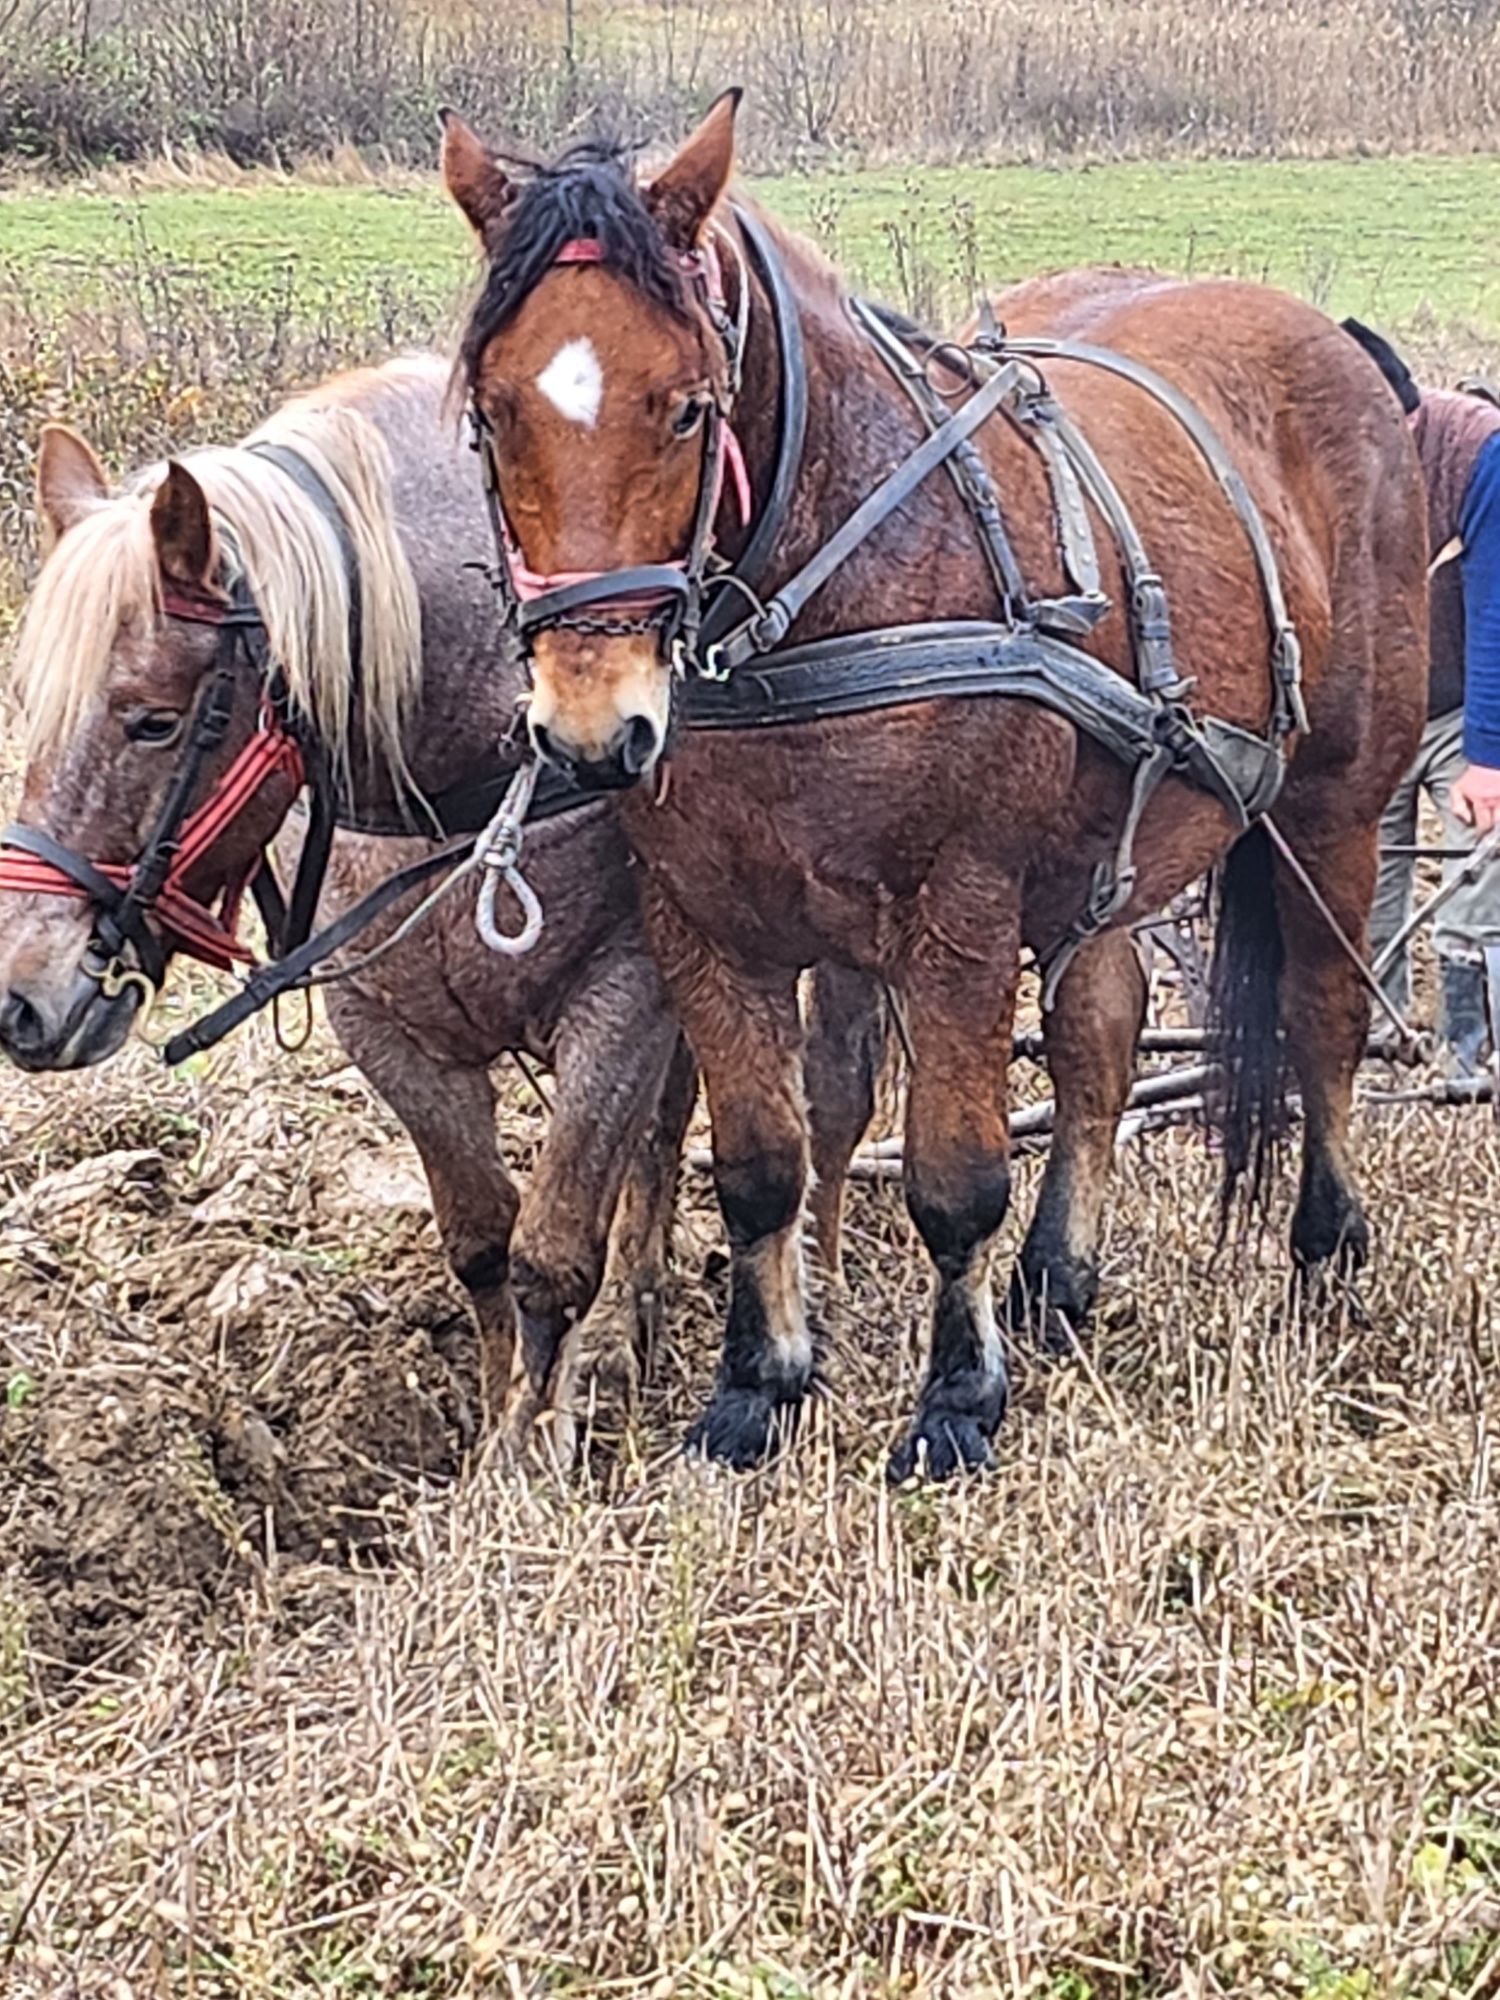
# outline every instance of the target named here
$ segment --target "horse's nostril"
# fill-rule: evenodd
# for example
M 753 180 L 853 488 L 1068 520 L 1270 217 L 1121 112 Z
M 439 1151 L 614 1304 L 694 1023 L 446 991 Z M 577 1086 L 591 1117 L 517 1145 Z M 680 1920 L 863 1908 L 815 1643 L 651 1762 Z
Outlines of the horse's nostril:
M 655 724 L 646 716 L 636 716 L 628 723 L 621 755 L 625 770 L 632 776 L 639 776 L 648 768 L 658 750 L 658 736 Z
M 12 989 L 0 1001 L 0 1045 L 21 1053 L 33 1052 L 45 1043 L 46 1031 L 42 1015 L 26 996 Z

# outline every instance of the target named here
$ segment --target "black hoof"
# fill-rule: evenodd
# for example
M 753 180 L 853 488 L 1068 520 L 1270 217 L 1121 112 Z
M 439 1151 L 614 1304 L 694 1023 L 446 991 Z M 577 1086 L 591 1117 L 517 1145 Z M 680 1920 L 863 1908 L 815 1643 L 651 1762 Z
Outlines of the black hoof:
M 888 1481 L 896 1486 L 917 1475 L 942 1481 L 964 1472 L 985 1472 L 993 1469 L 995 1462 L 988 1428 L 971 1414 L 936 1408 L 920 1414 L 906 1438 L 891 1455 L 887 1470 Z
M 795 1427 L 798 1404 L 776 1399 L 762 1389 L 721 1387 L 686 1437 L 686 1452 L 743 1471 L 763 1463 L 787 1442 Z
M 1360 1203 L 1351 1196 L 1336 1204 L 1323 1202 L 1300 1204 L 1293 1221 L 1291 1246 L 1293 1258 L 1299 1270 L 1308 1273 L 1324 1270 L 1341 1277 L 1350 1277 L 1365 1267 L 1370 1255 L 1370 1228 Z
M 1097 1265 L 1067 1261 L 1042 1270 L 1028 1271 L 1019 1264 L 1013 1273 L 1007 1299 L 1006 1322 L 1013 1333 L 1027 1332 L 1040 1354 L 1069 1360 L 1077 1354 L 1080 1334 L 1093 1309 L 1098 1293 Z

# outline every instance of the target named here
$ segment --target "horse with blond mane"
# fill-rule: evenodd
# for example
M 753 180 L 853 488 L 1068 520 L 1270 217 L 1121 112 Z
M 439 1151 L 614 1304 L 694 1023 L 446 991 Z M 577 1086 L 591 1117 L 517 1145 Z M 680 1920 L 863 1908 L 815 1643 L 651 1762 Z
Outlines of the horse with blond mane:
M 336 915 L 404 861 L 432 852 L 435 807 L 513 728 L 519 674 L 495 657 L 489 590 L 462 562 L 484 554 L 484 507 L 444 406 L 450 365 L 427 355 L 340 377 L 285 405 L 244 445 L 196 450 L 112 489 L 91 449 L 70 429 L 49 425 L 40 442 L 37 498 L 53 544 L 25 613 L 15 667 L 28 753 L 22 804 L 0 860 L 0 1047 L 27 1070 L 73 1070 L 114 1054 L 174 951 L 229 965 L 245 959 L 234 908 L 317 759 L 346 822 L 383 829 L 379 839 L 344 832 L 334 844 L 325 915 Z M 517 1331 L 538 1398 L 564 1400 L 574 1332 L 600 1296 L 613 1218 L 612 1271 L 599 1312 L 624 1312 L 631 1335 L 660 1287 L 680 1141 L 695 1077 L 642 938 L 630 854 L 612 811 L 593 804 L 534 829 L 527 861 L 550 915 L 541 950 L 507 961 L 483 949 L 455 899 L 376 963 L 326 990 L 333 1032 L 412 1135 L 426 1171 L 443 1246 L 477 1320 L 486 1404 L 498 1409 L 511 1383 Z M 514 1048 L 553 1065 L 556 1110 L 523 1202 L 498 1153 L 490 1065 Z M 413 898 L 390 908 L 365 942 L 387 940 Z M 148 894 L 141 881 L 159 847 L 164 863 Z
M 1370 1005 L 1350 956 L 1366 927 L 1381 810 L 1415 745 L 1423 700 L 1426 619 L 1421 478 L 1399 413 L 1365 356 L 1313 308 L 1255 286 L 1098 270 L 1039 279 L 1005 296 L 962 353 L 864 309 L 812 247 L 727 200 L 738 92 L 726 95 L 661 171 L 640 183 L 625 156 L 591 145 L 519 179 L 456 117 L 445 121 L 444 178 L 490 261 L 462 346 L 475 420 L 489 456 L 503 606 L 530 659 L 529 726 L 538 752 L 589 784 L 628 787 L 624 821 L 644 867 L 647 932 L 707 1082 L 719 1198 L 732 1247 L 731 1295 L 717 1386 L 692 1439 L 711 1457 L 749 1465 L 773 1448 L 814 1376 L 799 1247 L 809 1153 L 799 1071 L 798 972 L 827 959 L 894 990 L 913 1057 L 903 1146 L 907 1205 L 937 1276 L 927 1381 L 891 1473 L 983 1466 L 1007 1399 L 1005 1348 L 989 1298 L 989 1254 L 1009 1202 L 1007 1071 L 1023 945 L 1053 972 L 1045 1040 L 1059 1108 L 1046 1174 L 1009 1294 L 1012 1331 L 1060 1312 L 1072 1336 L 1093 1302 L 1101 1212 L 1146 996 L 1129 926 L 1223 861 L 1220 964 L 1234 1165 L 1263 1157 L 1288 1051 L 1302 1091 L 1305 1145 L 1292 1248 L 1303 1266 L 1358 1264 L 1369 1236 L 1348 1160 L 1348 1118 Z M 881 662 L 902 645 L 926 664 L 902 683 Z M 1280 780 L 1274 831 L 1257 822 Z

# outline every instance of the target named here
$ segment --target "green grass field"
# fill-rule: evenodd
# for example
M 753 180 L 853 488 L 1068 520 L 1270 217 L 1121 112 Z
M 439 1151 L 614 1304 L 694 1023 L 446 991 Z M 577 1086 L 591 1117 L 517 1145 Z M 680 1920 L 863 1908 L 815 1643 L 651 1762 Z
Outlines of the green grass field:
M 1447 327 L 1500 345 L 1500 156 L 1327 162 L 1138 164 L 1059 170 L 1028 168 L 874 170 L 762 181 L 756 190 L 773 209 L 814 232 L 862 284 L 908 305 L 948 312 L 965 304 L 972 271 L 995 283 L 1037 270 L 1099 259 L 1146 263 L 1173 270 L 1240 275 L 1285 285 L 1341 312 L 1356 311 L 1405 328 Z M 0 266 L 38 308 L 116 298 L 122 270 L 158 284 L 187 279 L 236 301 L 283 304 L 299 320 L 341 310 L 382 314 L 397 325 L 444 316 L 471 270 L 464 229 L 435 186 L 321 186 L 250 180 L 241 186 L 125 195 L 68 190 L 0 195 Z

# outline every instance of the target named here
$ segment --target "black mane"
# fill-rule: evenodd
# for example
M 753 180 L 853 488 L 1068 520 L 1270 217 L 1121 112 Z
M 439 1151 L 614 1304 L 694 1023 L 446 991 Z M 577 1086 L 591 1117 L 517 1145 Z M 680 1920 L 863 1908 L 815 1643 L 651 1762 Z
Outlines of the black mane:
M 680 264 L 634 183 L 627 149 L 616 142 L 592 140 L 575 146 L 536 173 L 516 199 L 497 255 L 493 259 L 463 335 L 460 359 L 472 387 L 483 352 L 554 264 L 559 251 L 574 238 L 599 242 L 604 262 L 647 298 L 682 318 L 689 310 Z

